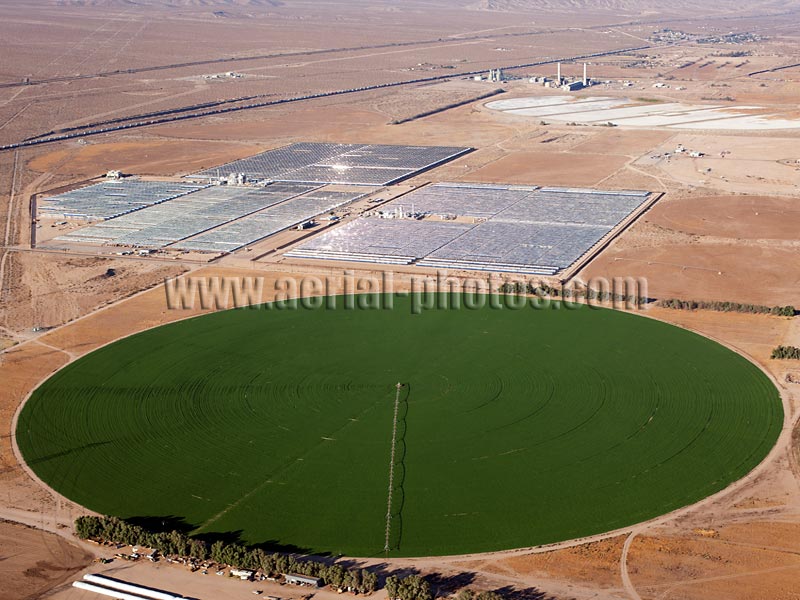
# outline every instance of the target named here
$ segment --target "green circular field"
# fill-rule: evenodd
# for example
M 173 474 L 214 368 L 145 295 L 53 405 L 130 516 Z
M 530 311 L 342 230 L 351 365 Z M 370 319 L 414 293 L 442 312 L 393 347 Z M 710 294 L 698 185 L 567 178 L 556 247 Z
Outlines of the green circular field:
M 141 333 L 94 352 L 58 372 L 36 390 L 19 415 L 17 441 L 26 461 L 45 482 L 76 502 L 107 515 L 179 519 L 198 533 L 237 533 L 245 543 L 358 556 L 383 554 L 395 399 L 399 399 L 392 497 L 391 556 L 458 554 L 536 545 L 599 533 L 645 520 L 697 501 L 745 475 L 765 457 L 781 431 L 783 413 L 778 391 L 758 368 L 723 346 L 687 331 L 649 319 L 606 309 L 577 308 L 460 310 L 441 308 L 412 315 L 410 299 L 397 297 L 392 310 L 346 310 L 340 297 L 336 309 L 239 309 L 191 319 Z

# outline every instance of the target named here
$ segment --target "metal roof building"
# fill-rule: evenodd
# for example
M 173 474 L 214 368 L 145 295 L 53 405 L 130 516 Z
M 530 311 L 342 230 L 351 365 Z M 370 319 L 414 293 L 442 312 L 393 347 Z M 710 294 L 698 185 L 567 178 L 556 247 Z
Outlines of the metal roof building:
M 318 578 L 297 574 L 283 574 L 284 580 L 288 583 L 298 585 L 310 586 L 315 587 L 320 587 L 322 581 Z

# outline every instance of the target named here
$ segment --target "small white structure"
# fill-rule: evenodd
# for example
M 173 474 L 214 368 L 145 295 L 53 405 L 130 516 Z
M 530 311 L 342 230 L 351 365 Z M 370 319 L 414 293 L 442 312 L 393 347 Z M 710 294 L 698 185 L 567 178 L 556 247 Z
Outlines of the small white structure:
M 569 82 L 562 85 L 561 88 L 564 91 L 576 91 L 582 89 L 584 86 L 581 81 L 572 81 L 574 82 Z
M 242 173 L 230 173 L 226 179 L 227 185 L 243 185 L 247 182 L 247 178 L 246 174 Z
M 253 570 L 239 569 L 231 569 L 230 574 L 235 577 L 238 577 L 242 580 L 251 580 L 254 574 Z
M 106 174 L 106 178 L 108 179 L 112 179 L 117 180 L 121 178 L 123 173 L 119 170 L 109 170 Z

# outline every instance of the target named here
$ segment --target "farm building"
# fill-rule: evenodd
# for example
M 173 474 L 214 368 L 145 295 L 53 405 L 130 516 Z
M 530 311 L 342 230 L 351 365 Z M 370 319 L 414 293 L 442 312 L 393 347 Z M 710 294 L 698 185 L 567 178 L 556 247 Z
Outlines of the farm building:
M 322 581 L 318 578 L 297 574 L 284 574 L 283 576 L 285 581 L 291 584 L 305 586 L 320 587 Z

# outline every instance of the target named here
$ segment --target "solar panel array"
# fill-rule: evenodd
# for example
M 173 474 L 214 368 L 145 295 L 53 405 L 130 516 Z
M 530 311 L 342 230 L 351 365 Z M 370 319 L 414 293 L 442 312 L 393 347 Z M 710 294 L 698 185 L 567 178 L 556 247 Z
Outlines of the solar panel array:
M 204 179 L 236 173 L 244 173 L 249 179 L 265 179 L 279 181 L 330 183 L 357 185 L 386 185 L 396 182 L 461 155 L 472 149 L 461 147 L 336 144 L 328 143 L 311 143 L 303 142 L 268 151 L 194 174 L 188 177 Z
M 405 212 L 424 213 L 434 215 L 454 215 L 478 218 L 489 218 L 526 198 L 534 188 L 504 188 L 492 186 L 472 187 L 437 184 L 428 186 L 383 205 L 384 212 L 400 208 Z
M 320 236 L 287 253 L 287 256 L 396 264 L 416 264 L 427 267 L 506 272 L 540 275 L 553 275 L 574 263 L 649 198 L 649 191 L 610 191 L 574 188 L 543 188 L 470 184 L 436 184 L 411 193 L 388 204 L 386 210 L 399 207 L 428 215 L 471 217 L 477 220 L 470 223 L 425 218 L 420 220 L 363 218 Z
M 502 271 L 532 274 L 552 275 L 573 263 L 609 231 L 606 227 L 520 223 L 490 221 L 473 228 L 463 236 L 432 253 L 418 264 L 422 266 L 475 270 Z
M 317 184 L 274 184 L 264 187 L 254 188 L 219 186 L 208 187 L 184 196 L 128 214 L 54 238 L 59 241 L 155 248 L 163 247 L 214 228 L 318 188 Z
M 110 219 L 182 196 L 206 187 L 205 185 L 169 182 L 146 181 L 131 179 L 115 181 L 106 181 L 39 200 L 37 208 L 42 215 L 90 220 L 103 220 Z
M 176 248 L 209 252 L 231 252 L 280 231 L 309 220 L 332 209 L 355 200 L 364 195 L 351 192 L 329 192 L 318 191 L 296 198 L 288 202 L 281 203 L 176 244 Z
M 327 233 L 313 238 L 298 248 L 288 252 L 287 256 L 302 258 L 311 258 L 394 264 L 409 264 L 433 252 L 471 229 L 472 225 L 450 221 L 430 222 L 400 219 L 395 220 L 372 218 L 362 218 L 350 222 Z

